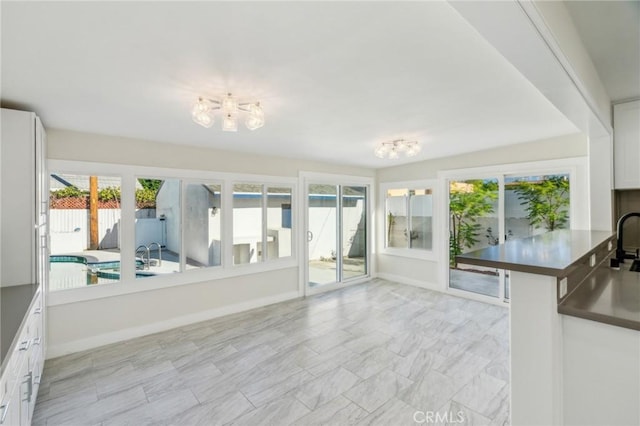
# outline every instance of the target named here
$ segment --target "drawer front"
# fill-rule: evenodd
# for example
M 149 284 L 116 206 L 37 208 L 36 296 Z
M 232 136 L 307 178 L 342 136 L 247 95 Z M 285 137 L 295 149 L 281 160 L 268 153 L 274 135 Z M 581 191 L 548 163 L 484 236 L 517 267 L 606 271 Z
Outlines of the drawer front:
M 30 359 L 30 366 L 34 363 L 36 358 L 42 358 L 44 351 L 44 308 L 42 305 L 42 299 L 41 295 L 38 295 L 32 309 L 28 324 L 31 342 Z

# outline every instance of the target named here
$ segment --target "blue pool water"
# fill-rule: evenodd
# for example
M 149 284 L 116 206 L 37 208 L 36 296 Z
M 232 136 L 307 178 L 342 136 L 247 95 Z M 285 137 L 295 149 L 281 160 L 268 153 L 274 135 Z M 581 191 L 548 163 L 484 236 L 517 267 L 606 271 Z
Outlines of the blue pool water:
M 50 258 L 50 282 L 49 286 L 50 290 L 57 290 L 75 288 L 98 284 L 111 283 L 120 281 L 120 261 L 89 262 L 86 257 L 71 255 L 52 255 Z M 154 274 L 137 272 L 136 277 L 147 277 Z M 136 268 L 141 269 L 144 265 L 141 260 L 136 260 Z

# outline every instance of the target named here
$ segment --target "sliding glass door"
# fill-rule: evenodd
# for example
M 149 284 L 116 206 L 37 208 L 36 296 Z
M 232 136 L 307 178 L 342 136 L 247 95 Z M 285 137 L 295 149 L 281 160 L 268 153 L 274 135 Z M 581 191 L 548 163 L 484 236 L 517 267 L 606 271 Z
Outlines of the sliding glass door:
M 507 240 L 523 238 L 559 229 L 569 228 L 570 194 L 569 173 L 541 175 L 527 174 L 493 176 L 474 179 L 452 179 L 448 181 L 449 194 L 449 288 L 504 300 L 509 300 L 509 271 L 456 263 L 455 259 L 456 255 L 503 243 Z
M 501 272 L 494 268 L 460 264 L 455 261 L 455 255 L 499 244 L 501 232 L 499 179 L 494 177 L 480 179 L 452 180 L 449 184 L 449 206 L 450 254 L 449 287 L 451 288 L 493 297 L 499 297 L 501 282 L 500 278 Z
M 368 186 L 315 183 L 307 183 L 307 284 L 309 289 L 317 289 L 368 275 L 368 264 L 367 260 L 368 246 L 367 224 L 368 218 Z
M 557 174 L 553 175 L 508 175 L 504 177 L 504 218 L 506 234 L 505 239 L 518 239 L 537 235 L 557 229 L 569 228 L 570 188 L 569 174 Z M 510 276 L 509 271 L 505 271 L 504 298 L 509 300 L 509 284 Z
M 340 240 L 342 245 L 341 255 L 342 263 L 341 268 L 342 272 L 340 280 L 344 280 L 361 277 L 367 274 L 367 203 L 367 188 L 363 186 L 342 186 L 341 220 L 342 224 L 342 235 Z
M 337 185 L 311 184 L 308 187 L 308 221 L 307 225 L 308 255 L 308 281 L 310 288 L 338 282 L 337 253 L 338 229 L 338 189 Z

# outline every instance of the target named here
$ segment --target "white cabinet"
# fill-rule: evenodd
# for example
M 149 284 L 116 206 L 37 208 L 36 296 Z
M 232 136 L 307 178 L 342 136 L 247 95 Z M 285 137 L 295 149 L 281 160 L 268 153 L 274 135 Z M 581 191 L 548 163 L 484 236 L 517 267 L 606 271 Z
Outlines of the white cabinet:
M 614 185 L 616 189 L 636 189 L 640 188 L 640 100 L 614 105 L 614 154 L 615 158 L 614 165 L 615 175 Z
M 1 233 L 1 277 L 0 285 L 4 287 L 39 282 L 38 271 L 46 270 L 38 263 L 39 249 L 45 242 L 42 233 L 46 236 L 48 197 L 46 174 L 45 133 L 39 118 L 31 112 L 1 109 L 2 124 L 1 163 L 1 189 L 0 194 L 2 198 Z M 37 232 L 39 226 L 43 226 L 41 233 Z
M 39 118 L 32 112 L 1 109 L 0 182 L 0 200 L 2 208 L 0 219 L 0 279 L 1 302 L 0 320 L 0 362 L 2 366 L 0 378 L 0 426 L 30 425 L 44 363 L 46 347 L 46 293 L 48 286 L 48 175 L 46 165 L 46 135 Z
M 2 393 L 0 401 L 0 425 L 7 426 L 29 425 L 31 423 L 41 376 L 43 371 L 44 349 L 43 330 L 44 326 L 42 293 L 40 289 L 33 298 L 28 310 L 10 350 L 9 355 L 5 360 L 5 368 L 0 380 Z

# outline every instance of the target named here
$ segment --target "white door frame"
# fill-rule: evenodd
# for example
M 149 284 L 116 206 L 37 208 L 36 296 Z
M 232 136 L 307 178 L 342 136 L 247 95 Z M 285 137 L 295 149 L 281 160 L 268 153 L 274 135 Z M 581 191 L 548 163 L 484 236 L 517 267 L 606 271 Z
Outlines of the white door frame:
M 299 257 L 300 261 L 299 274 L 299 295 L 307 296 L 341 288 L 346 286 L 361 283 L 370 279 L 372 275 L 371 271 L 375 270 L 374 259 L 372 252 L 374 237 L 373 233 L 374 211 L 374 179 L 369 177 L 342 175 L 311 172 L 299 172 L 299 195 L 301 200 L 299 214 L 301 229 L 299 233 Z M 366 219 L 366 265 L 367 269 L 365 275 L 344 281 L 324 285 L 313 289 L 308 286 L 309 276 L 309 254 L 307 237 L 309 224 L 308 211 L 309 207 L 308 188 L 308 183 L 313 183 L 346 186 L 367 186 Z M 336 268 L 340 267 L 341 261 L 336 260 Z M 337 212 L 339 218 L 342 212 Z M 341 241 L 336 241 L 341 245 Z

